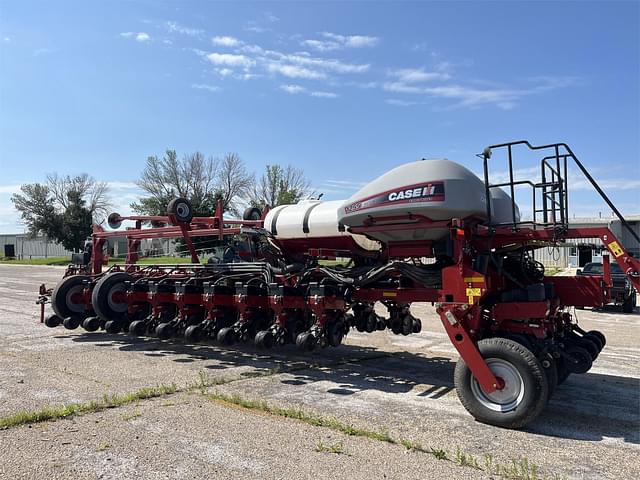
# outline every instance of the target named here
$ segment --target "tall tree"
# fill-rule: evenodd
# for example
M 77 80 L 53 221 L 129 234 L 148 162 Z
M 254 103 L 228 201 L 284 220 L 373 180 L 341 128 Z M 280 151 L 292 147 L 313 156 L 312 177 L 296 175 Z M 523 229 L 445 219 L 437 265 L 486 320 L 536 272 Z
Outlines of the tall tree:
M 210 157 L 206 158 L 202 153 L 196 152 L 178 159 L 175 150 L 167 150 L 163 157 L 152 156 L 148 157 L 146 165 L 137 184 L 148 194 L 131 206 L 137 213 L 152 215 L 164 214 L 168 203 L 175 197 L 183 197 L 190 200 L 197 216 L 212 215 L 220 198 L 226 210 L 237 212 L 240 200 L 253 182 L 253 178 L 247 171 L 243 161 L 236 153 L 229 153 L 222 159 Z
M 81 249 L 86 238 L 90 235 L 92 221 L 99 221 L 104 215 L 109 207 L 108 186 L 105 182 L 99 182 L 86 174 L 74 176 L 59 176 L 55 174 L 47 175 L 47 184 L 25 184 L 21 186 L 21 193 L 14 194 L 11 199 L 15 207 L 19 212 L 30 236 L 42 234 L 60 242 L 68 249 Z
M 290 165 L 285 167 L 276 164 L 274 165 L 267 165 L 265 172 L 252 190 L 250 197 L 250 203 L 254 206 L 262 208 L 267 205 L 273 207 L 284 204 L 295 203 L 307 196 L 313 194 L 310 187 L 311 182 L 305 178 L 303 170 Z

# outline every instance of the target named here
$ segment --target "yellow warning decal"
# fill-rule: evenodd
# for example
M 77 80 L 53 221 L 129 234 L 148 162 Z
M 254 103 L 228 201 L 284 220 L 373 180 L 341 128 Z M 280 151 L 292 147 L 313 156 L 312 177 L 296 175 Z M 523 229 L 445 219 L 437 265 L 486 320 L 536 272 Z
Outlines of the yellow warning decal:
M 482 295 L 482 289 L 480 288 L 467 288 L 466 290 L 466 294 L 468 298 L 468 303 L 473 305 L 474 301 L 474 297 L 478 297 Z
M 620 246 L 617 241 L 613 241 L 607 245 L 609 249 L 613 254 L 616 258 L 623 255 L 624 253 L 623 249 Z
M 484 277 L 465 277 L 464 280 L 465 283 L 483 283 L 484 281 Z
M 397 296 L 397 292 L 383 292 L 383 297 L 395 297 Z

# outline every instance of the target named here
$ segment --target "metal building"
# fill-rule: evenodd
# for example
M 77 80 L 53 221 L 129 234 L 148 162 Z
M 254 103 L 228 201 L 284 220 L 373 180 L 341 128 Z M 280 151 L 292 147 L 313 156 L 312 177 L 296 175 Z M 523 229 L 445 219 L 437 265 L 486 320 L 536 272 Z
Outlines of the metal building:
M 60 244 L 51 240 L 44 236 L 38 236 L 30 239 L 27 234 L 0 234 L 0 256 L 4 257 L 24 259 L 58 257 L 71 257 L 72 252 L 66 249 Z
M 599 238 L 587 238 L 570 240 L 562 246 L 540 249 L 535 252 L 535 258 L 547 267 L 566 268 L 570 267 L 575 268 L 583 267 L 588 262 L 602 262 L 602 253 L 608 251 Z M 637 258 L 640 258 L 640 245 L 631 235 L 617 218 L 574 218 L 569 220 L 570 227 L 576 228 L 583 227 L 608 227 L 628 251 Z M 625 218 L 627 222 L 640 237 L 640 215 L 632 215 Z

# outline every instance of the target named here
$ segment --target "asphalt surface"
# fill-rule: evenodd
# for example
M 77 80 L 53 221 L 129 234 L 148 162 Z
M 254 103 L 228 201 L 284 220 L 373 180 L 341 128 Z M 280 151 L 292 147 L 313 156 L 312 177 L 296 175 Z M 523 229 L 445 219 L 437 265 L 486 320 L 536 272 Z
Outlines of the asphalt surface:
M 486 455 L 502 465 L 523 457 L 540 467 L 540 475 L 592 479 L 640 479 L 640 347 L 640 313 L 623 314 L 615 310 L 576 312 L 583 328 L 604 331 L 608 344 L 588 374 L 572 376 L 559 387 L 543 414 L 524 431 L 512 431 L 479 424 L 461 406 L 453 388 L 452 375 L 457 357 L 431 305 L 415 305 L 411 311 L 423 320 L 423 331 L 419 335 L 395 336 L 385 331 L 372 334 L 350 333 L 344 346 L 303 354 L 291 346 L 266 353 L 245 345 L 228 349 L 215 345 L 189 345 L 179 341 L 163 341 L 45 327 L 38 322 L 38 306 L 34 304 L 40 282 L 53 286 L 64 272 L 58 267 L 0 266 L 0 418 L 25 410 L 100 399 L 105 395 L 134 392 L 142 387 L 175 383 L 181 392 L 65 419 L 15 427 L 0 431 L 0 478 L 142 478 L 270 478 L 287 479 L 310 478 L 501 478 L 456 462 L 456 450 L 475 456 L 482 467 Z M 198 388 L 186 388 L 204 379 L 213 384 L 205 393 L 230 394 L 284 408 L 299 409 L 363 429 L 388 432 L 393 438 L 409 440 L 425 447 L 446 450 L 451 460 L 439 460 L 435 456 L 370 438 L 352 436 L 280 416 L 214 401 Z

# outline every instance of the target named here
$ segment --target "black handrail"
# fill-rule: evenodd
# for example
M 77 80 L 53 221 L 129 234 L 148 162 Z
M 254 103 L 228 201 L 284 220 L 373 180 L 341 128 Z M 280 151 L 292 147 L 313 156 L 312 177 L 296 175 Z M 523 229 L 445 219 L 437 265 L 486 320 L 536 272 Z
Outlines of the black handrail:
M 527 139 L 488 146 L 481 155 L 484 162 L 484 175 L 487 204 L 487 214 L 490 225 L 492 220 L 491 209 L 491 188 L 506 186 L 510 187 L 512 206 L 513 227 L 516 228 L 518 224 L 531 223 L 536 224 L 535 193 L 535 188 L 542 188 L 542 209 L 544 221 L 543 225 L 557 224 L 556 211 L 560 213 L 560 223 L 565 227 L 568 221 L 568 180 L 567 169 L 568 157 L 571 157 L 582 173 L 587 179 L 634 239 L 640 243 L 640 236 L 636 233 L 613 203 L 566 143 L 559 143 L 534 146 Z M 530 150 L 536 150 L 553 149 L 555 154 L 545 157 L 541 160 L 542 182 L 534 185 L 534 209 L 532 222 L 516 222 L 515 185 L 532 182 L 514 182 L 512 150 L 515 145 L 524 145 Z M 505 147 L 508 149 L 509 182 L 493 185 L 489 183 L 488 161 L 492 154 L 492 150 Z M 552 172 L 551 182 L 547 181 L 545 166 Z M 552 193 L 551 208 L 548 208 L 548 193 Z M 553 222 L 549 222 L 548 216 L 549 210 L 553 215 Z M 549 192 L 546 188 L 554 186 L 558 187 Z M 547 161 L 555 160 L 555 168 Z M 563 163 L 563 173 L 561 169 L 561 159 Z M 555 200 L 556 193 L 559 198 Z

